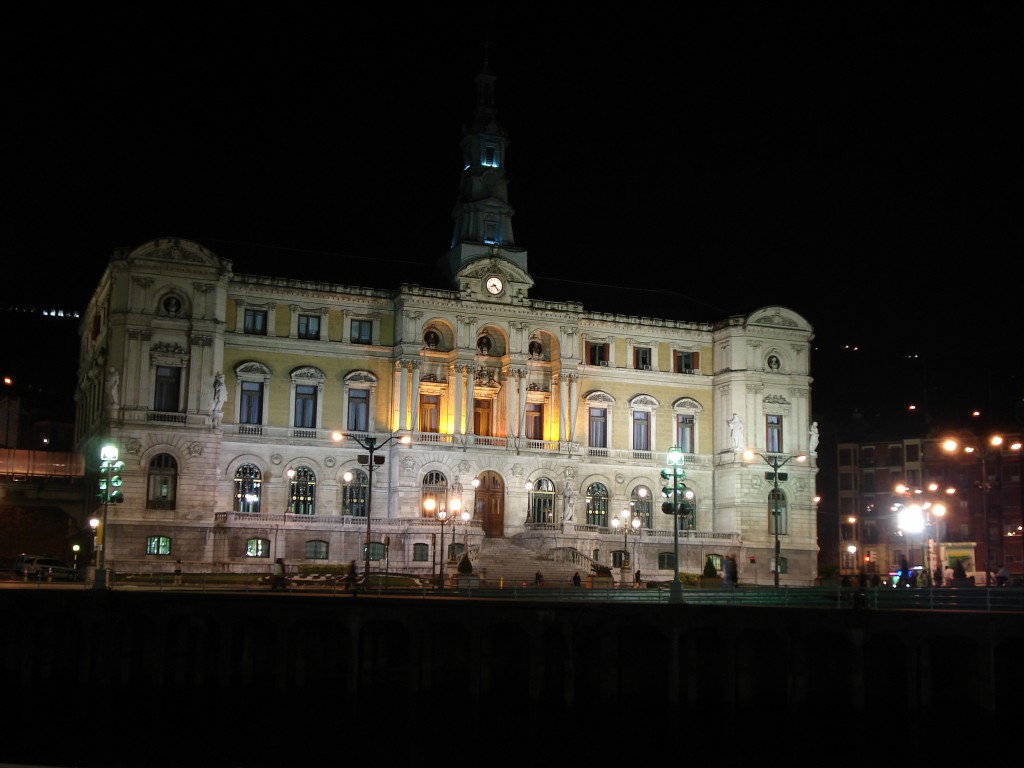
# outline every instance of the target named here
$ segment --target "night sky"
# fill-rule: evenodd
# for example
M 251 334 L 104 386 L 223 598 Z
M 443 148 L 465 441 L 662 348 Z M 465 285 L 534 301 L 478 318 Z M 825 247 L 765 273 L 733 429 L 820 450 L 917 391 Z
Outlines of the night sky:
M 955 11 L 898 4 L 756 5 L 668 10 L 641 3 L 622 11 L 393 9 L 322 6 L 272 13 L 241 4 L 227 11 L 147 11 L 147 19 L 95 11 L 45 16 L 34 10 L 2 32 L 7 86 L 5 242 L 14 246 L 4 262 L 3 305 L 83 307 L 113 249 L 168 235 L 193 239 L 234 262 L 236 271 L 389 288 L 424 278 L 449 247 L 459 174 L 461 125 L 471 120 L 485 40 L 496 83 L 497 114 L 511 141 L 507 161 L 516 245 L 527 248 L 539 298 L 580 298 L 587 309 L 712 322 L 776 303 L 795 309 L 816 327 L 814 411 L 823 422 L 859 412 L 870 417 L 897 414 L 912 400 L 954 417 L 977 407 L 1011 415 L 1022 394 L 1020 188 L 1019 61 L 1015 25 L 989 6 Z M 32 356 L 9 344 L 4 367 L 23 368 Z

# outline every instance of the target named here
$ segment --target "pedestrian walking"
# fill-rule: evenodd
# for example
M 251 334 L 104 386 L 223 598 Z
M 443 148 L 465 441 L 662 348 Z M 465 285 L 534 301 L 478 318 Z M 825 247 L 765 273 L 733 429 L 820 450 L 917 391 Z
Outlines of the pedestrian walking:
M 285 568 L 283 558 L 278 557 L 275 561 L 273 568 L 273 573 L 272 590 L 285 589 Z
M 180 586 L 182 582 L 182 564 L 180 559 L 178 559 L 175 564 L 174 571 L 174 586 Z
M 538 570 L 535 575 L 535 586 L 543 586 L 544 582 L 544 579 L 541 572 Z
M 581 577 L 577 571 L 572 578 L 572 582 L 575 587 L 581 586 Z

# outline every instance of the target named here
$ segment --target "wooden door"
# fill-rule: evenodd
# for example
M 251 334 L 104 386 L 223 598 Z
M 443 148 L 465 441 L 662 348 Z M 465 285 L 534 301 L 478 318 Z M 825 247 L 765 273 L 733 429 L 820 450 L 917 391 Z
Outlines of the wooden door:
M 474 516 L 481 521 L 481 525 L 485 536 L 490 537 L 503 537 L 504 521 L 504 484 L 500 475 L 492 471 L 486 471 L 480 475 L 480 484 L 476 491 L 475 500 Z

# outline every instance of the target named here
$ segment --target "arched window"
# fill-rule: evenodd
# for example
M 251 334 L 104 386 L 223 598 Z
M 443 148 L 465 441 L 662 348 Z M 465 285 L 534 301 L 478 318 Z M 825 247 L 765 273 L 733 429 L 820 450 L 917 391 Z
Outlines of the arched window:
M 780 535 L 786 535 L 788 531 L 788 506 L 786 497 L 782 490 L 773 488 L 770 492 L 768 497 L 769 527 L 769 533 L 773 535 L 777 533 Z
M 294 475 L 290 478 L 289 501 L 288 512 L 299 515 L 315 515 L 316 475 L 309 467 L 301 466 L 294 470 Z
M 633 516 L 639 517 L 642 522 L 641 528 L 652 529 L 653 496 L 649 487 L 643 486 L 638 486 L 632 490 L 630 503 Z
M 260 512 L 261 473 L 259 468 L 252 464 L 244 464 L 237 469 L 234 480 L 235 488 L 235 511 L 248 514 L 255 514 Z
M 529 498 L 529 520 L 533 523 L 555 523 L 554 510 L 554 503 L 555 485 L 549 478 L 543 477 L 534 481 Z
M 609 502 L 607 489 L 602 483 L 593 483 L 587 488 L 586 507 L 586 525 L 593 525 L 604 528 L 608 526 L 608 508 Z
M 342 501 L 341 512 L 342 516 L 366 517 L 367 513 L 366 501 L 368 482 L 367 474 L 360 468 L 344 473 L 343 478 L 345 484 L 342 490 Z
M 162 453 L 153 457 L 149 463 L 147 481 L 147 509 L 176 509 L 177 465 L 176 460 L 170 454 Z
M 438 510 L 447 509 L 447 499 L 448 481 L 444 474 L 437 471 L 430 471 L 424 476 L 421 487 L 421 514 L 425 517 L 436 517 Z M 432 505 L 427 502 L 432 501 Z

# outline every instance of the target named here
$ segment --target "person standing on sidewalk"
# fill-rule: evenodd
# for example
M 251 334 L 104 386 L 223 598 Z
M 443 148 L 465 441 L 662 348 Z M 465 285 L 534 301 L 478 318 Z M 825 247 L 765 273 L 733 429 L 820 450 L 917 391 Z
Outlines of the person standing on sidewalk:
M 275 561 L 273 569 L 273 573 L 272 590 L 285 589 L 285 577 L 284 579 L 285 570 L 283 558 L 278 557 Z
M 174 586 L 180 586 L 182 582 L 182 567 L 181 560 L 177 559 L 175 564 L 174 571 Z

